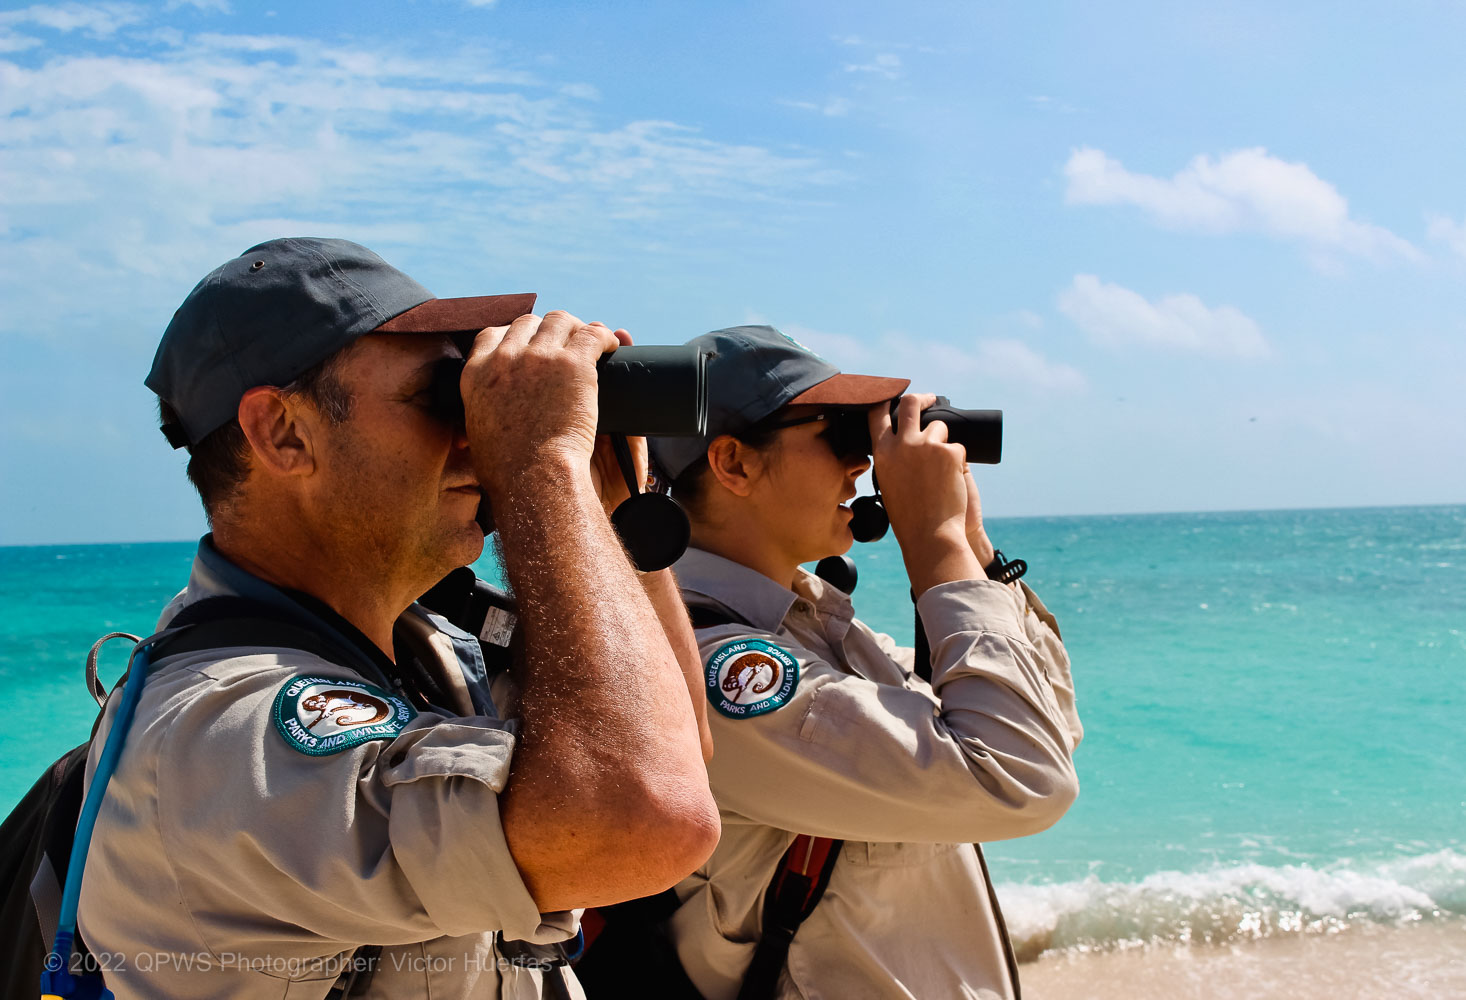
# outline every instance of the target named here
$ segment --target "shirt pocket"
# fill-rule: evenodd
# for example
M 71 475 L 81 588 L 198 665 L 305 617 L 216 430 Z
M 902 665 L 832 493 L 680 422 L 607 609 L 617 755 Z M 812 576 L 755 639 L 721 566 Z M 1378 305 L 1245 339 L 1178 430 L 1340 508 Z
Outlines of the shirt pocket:
M 904 842 L 846 842 L 842 850 L 842 857 L 851 864 L 863 867 L 880 868 L 901 868 L 925 865 L 964 846 L 952 843 Z
M 513 730 L 500 721 L 478 717 L 439 723 L 406 731 L 382 750 L 378 758 L 382 784 L 389 787 L 428 778 L 467 777 L 481 782 L 496 793 L 502 792 L 507 782 L 515 741 Z

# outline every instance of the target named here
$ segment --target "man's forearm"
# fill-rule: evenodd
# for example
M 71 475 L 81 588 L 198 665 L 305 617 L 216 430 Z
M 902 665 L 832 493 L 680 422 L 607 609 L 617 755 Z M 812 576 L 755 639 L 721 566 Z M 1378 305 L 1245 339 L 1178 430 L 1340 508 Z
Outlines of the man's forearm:
M 583 473 L 553 465 L 524 472 L 536 482 L 536 490 L 492 498 L 508 578 L 516 593 L 526 641 L 521 680 L 522 735 L 501 812 L 515 857 L 537 902 L 546 910 L 593 904 L 643 893 L 642 882 L 668 882 L 667 865 L 691 871 L 705 856 L 677 861 L 679 822 L 687 823 L 686 837 L 703 839 L 711 822 L 715 844 L 716 813 L 708 794 L 699 727 L 688 701 L 686 677 L 658 614 L 627 559 Z M 624 839 L 630 844 L 660 828 L 659 851 L 627 850 L 605 871 L 586 871 Z M 702 844 L 685 848 L 696 855 Z
M 668 569 L 640 575 L 646 593 L 661 622 L 663 630 L 677 657 L 686 681 L 691 704 L 697 722 L 704 760 L 709 760 L 713 753 L 712 736 L 707 724 L 705 686 L 700 655 L 685 603 L 682 598 L 672 571 Z

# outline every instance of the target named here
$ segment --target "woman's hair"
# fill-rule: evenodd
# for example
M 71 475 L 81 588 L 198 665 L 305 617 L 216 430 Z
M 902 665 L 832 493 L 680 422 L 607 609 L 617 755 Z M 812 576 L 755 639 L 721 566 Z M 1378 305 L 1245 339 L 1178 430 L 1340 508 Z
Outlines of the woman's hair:
M 675 479 L 670 482 L 671 493 L 682 506 L 690 511 L 698 511 L 706 496 L 707 480 L 711 474 L 708 460 L 705 451 L 704 455 L 691 464 Z M 775 421 L 775 415 L 771 415 L 751 426 L 731 435 L 742 444 L 763 451 L 777 444 L 779 428 L 768 426 Z
M 209 525 L 235 501 L 248 473 L 249 443 L 237 419 L 233 419 L 210 433 L 190 447 L 186 474 L 199 493 Z M 339 379 L 339 367 L 350 347 L 341 350 L 308 370 L 282 388 L 283 393 L 308 400 L 332 425 L 339 425 L 349 418 L 354 398 Z M 164 424 L 180 422 L 171 405 L 159 398 L 160 421 Z

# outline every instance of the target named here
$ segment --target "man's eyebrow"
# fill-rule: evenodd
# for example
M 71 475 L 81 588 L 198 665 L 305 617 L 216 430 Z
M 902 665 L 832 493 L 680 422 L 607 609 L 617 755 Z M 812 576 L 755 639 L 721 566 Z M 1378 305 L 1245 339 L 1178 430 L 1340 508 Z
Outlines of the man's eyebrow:
M 402 388 L 413 386 L 431 378 L 433 371 L 447 358 L 436 358 L 423 363 L 414 369 L 406 376 L 401 384 Z

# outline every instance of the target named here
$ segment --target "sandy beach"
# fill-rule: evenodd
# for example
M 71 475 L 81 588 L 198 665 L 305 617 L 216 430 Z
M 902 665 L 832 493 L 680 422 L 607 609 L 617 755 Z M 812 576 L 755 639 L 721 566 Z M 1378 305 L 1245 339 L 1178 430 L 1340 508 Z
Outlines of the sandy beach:
M 1466 997 L 1466 922 L 1450 921 L 1397 928 L 1361 926 L 1328 935 L 1283 937 L 1219 947 L 1174 945 L 1105 952 L 1051 954 L 1020 967 L 1025 1000 L 1295 1000 L 1302 997 L 1353 1000 Z

